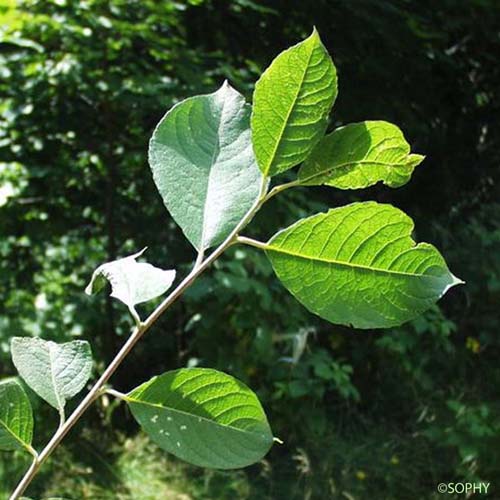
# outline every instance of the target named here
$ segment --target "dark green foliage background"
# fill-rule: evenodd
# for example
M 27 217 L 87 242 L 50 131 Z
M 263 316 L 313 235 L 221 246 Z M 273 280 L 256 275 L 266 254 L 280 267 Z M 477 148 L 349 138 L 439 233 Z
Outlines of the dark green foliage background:
M 146 163 L 147 141 L 155 124 L 172 104 L 193 94 L 214 91 L 226 77 L 250 99 L 254 81 L 280 51 L 305 37 L 316 25 L 339 70 L 339 92 L 330 127 L 365 119 L 385 119 L 401 126 L 415 151 L 428 155 L 408 185 L 396 191 L 377 186 L 365 192 L 342 192 L 324 188 L 296 189 L 272 201 L 255 220 L 248 234 L 264 238 L 302 216 L 361 198 L 393 203 L 415 218 L 417 239 L 436 244 L 466 286 L 453 289 L 438 306 L 413 323 L 392 331 L 358 332 L 328 324 L 306 312 L 277 282 L 264 256 L 253 249 L 231 249 L 145 337 L 113 379 L 116 389 L 126 391 L 155 374 L 190 363 L 222 369 L 246 381 L 261 397 L 276 433 L 286 444 L 274 447 L 265 461 L 241 472 L 221 473 L 192 468 L 167 457 L 139 435 L 129 413 L 103 399 L 73 431 L 34 484 L 30 496 L 58 495 L 70 498 L 171 499 L 304 499 L 435 499 L 438 482 L 491 481 L 490 498 L 500 498 L 500 201 L 499 197 L 500 5 L 497 0 L 290 0 L 140 0 L 23 0 L 16 18 L 19 30 L 0 42 L 0 188 L 8 182 L 18 190 L 0 209 L 0 375 L 14 374 L 8 351 L 9 338 L 15 335 L 38 335 L 61 342 L 76 337 L 91 341 L 99 373 L 120 346 L 131 324 L 122 307 L 103 296 L 91 300 L 81 292 L 96 265 L 148 245 L 147 260 L 157 265 L 187 271 L 195 254 L 163 207 Z M 5 498 L 21 473 L 26 458 L 0 454 L 0 498 Z M 35 445 L 42 445 L 55 429 L 57 416 L 33 396 L 37 416 Z

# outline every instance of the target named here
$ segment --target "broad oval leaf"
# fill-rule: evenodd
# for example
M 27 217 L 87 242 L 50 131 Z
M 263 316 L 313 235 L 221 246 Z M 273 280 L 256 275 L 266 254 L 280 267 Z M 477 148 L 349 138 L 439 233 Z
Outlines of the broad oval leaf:
M 33 436 L 33 429 L 34 425 L 32 409 L 28 397 L 19 382 L 13 379 L 0 381 L 0 450 L 15 450 L 21 448 L 32 451 L 31 444 Z
M 242 96 L 226 82 L 213 94 L 197 96 L 187 99 L 174 106 L 160 121 L 151 138 L 149 149 L 149 160 L 155 183 L 167 208 L 186 236 L 196 249 L 203 250 L 223 241 L 253 205 L 260 193 L 261 175 L 256 163 L 252 147 L 249 118 L 251 110 Z
M 413 222 L 407 215 L 390 205 L 368 202 L 352 204 L 304 219 L 275 235 L 266 245 L 266 251 L 279 278 L 290 292 L 308 309 L 333 323 L 353 326 L 357 328 L 383 328 L 399 325 L 414 318 L 434 304 L 448 289 L 462 282 L 451 274 L 443 258 L 434 246 L 425 243 L 415 244 L 411 237 Z
M 272 433 L 263 409 L 255 394 L 245 385 L 229 375 L 211 369 L 199 368 L 191 368 L 171 371 L 152 379 L 133 390 L 125 398 L 135 418 L 155 443 L 165 450 L 188 462 L 199 466 L 220 469 L 233 469 L 247 466 L 261 459 L 269 450 L 273 441 Z
M 20 375 L 31 389 L 61 413 L 63 413 L 66 401 L 72 398 L 83 389 L 91 374 L 92 366 L 92 355 L 90 345 L 87 341 L 78 340 L 60 344 L 38 338 L 20 337 L 14 337 L 11 342 L 11 351 L 13 362 Z
M 424 156 L 416 154 L 410 154 L 410 147 L 399 128 L 392 124 L 382 121 L 367 121 L 340 127 L 320 141 L 299 171 L 298 178 L 301 185 L 328 185 L 343 189 L 356 189 L 365 188 L 381 181 L 386 185 L 393 188 L 400 187 L 409 181 L 415 167 L 422 162 Z
M 253 146 L 259 167 L 265 176 L 272 176 L 290 169 L 303 161 L 323 135 L 327 126 L 327 118 L 337 95 L 337 74 L 332 60 L 321 41 L 318 32 L 314 29 L 313 33 L 305 40 L 281 53 L 262 75 L 256 84 L 253 99 L 253 108 L 251 121 Z
M 146 249 L 130 256 L 106 263 L 98 267 L 94 272 L 90 282 L 85 291 L 89 295 L 96 293 L 104 287 L 106 280 L 110 282 L 112 289 L 111 296 L 119 300 L 125 304 L 131 309 L 137 304 L 151 300 L 161 295 L 170 288 L 175 278 L 176 273 L 175 270 L 165 270 L 155 267 L 148 263 L 137 262 L 136 259 L 143 254 Z

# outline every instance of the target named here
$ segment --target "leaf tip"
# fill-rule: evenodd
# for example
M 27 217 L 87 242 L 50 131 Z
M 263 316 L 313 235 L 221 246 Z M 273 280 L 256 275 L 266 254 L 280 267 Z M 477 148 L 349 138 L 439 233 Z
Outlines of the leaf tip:
M 220 87 L 216 92 L 216 94 L 221 93 L 222 95 L 227 94 L 232 95 L 230 94 L 237 93 L 237 92 L 231 85 L 228 80 L 229 79 L 225 79 Z
M 90 296 L 99 292 L 103 288 L 105 284 L 105 280 L 103 279 L 102 274 L 103 267 L 101 264 L 93 273 L 91 279 L 84 291 L 86 295 Z
M 452 279 L 453 281 L 452 286 L 459 285 L 465 285 L 466 283 L 465 281 L 452 274 Z
M 91 296 L 92 294 L 92 280 L 86 287 L 84 291 L 85 294 Z
M 442 298 L 448 291 L 449 290 L 455 286 L 462 285 L 464 285 L 466 282 L 451 273 L 450 274 L 450 278 L 451 278 L 450 282 L 444 289 L 441 295 Z
M 310 36 L 309 35 L 308 40 L 310 40 L 320 45 L 322 45 L 322 42 L 321 37 L 318 30 L 317 30 L 316 26 L 313 26 L 313 29 Z
M 143 248 L 138 252 L 130 256 L 129 258 L 137 259 L 139 257 L 143 255 L 148 248 L 146 245 L 144 248 Z
M 409 154 L 408 157 L 407 163 L 413 167 L 414 168 L 424 161 L 426 157 L 425 155 L 417 154 Z

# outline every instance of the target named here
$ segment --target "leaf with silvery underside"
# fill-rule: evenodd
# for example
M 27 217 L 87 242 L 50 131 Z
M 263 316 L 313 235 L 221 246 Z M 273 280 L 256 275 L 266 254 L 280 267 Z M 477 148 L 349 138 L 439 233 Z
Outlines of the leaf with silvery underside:
M 276 234 L 264 246 L 277 275 L 287 289 L 308 309 L 333 323 L 353 326 L 357 328 L 385 328 L 399 325 L 416 317 L 443 296 L 449 288 L 462 282 L 450 272 L 443 258 L 434 246 L 426 243 L 415 244 L 411 237 L 413 222 L 407 215 L 390 205 L 366 202 L 352 204 L 307 218 Z
M 313 33 L 305 40 L 279 54 L 256 83 L 253 99 L 253 106 L 251 122 L 253 146 L 259 167 L 265 176 L 273 176 L 289 169 L 304 161 L 325 132 L 329 113 L 337 95 L 337 74 L 332 60 L 321 41 L 318 32 L 314 29 Z
M 261 459 L 269 450 L 273 442 L 273 436 L 263 409 L 255 394 L 245 385 L 227 374 L 206 368 L 189 368 L 167 372 L 141 385 L 124 397 L 132 413 L 143 429 L 161 448 L 192 464 L 204 467 L 223 469 L 233 469 L 247 466 Z
M 134 305 L 151 300 L 165 293 L 171 286 L 175 278 L 176 273 L 175 270 L 165 270 L 155 267 L 148 263 L 137 262 L 136 259 L 143 254 L 146 249 L 143 250 L 133 255 L 110 262 L 104 264 L 98 267 L 94 272 L 90 282 L 85 291 L 89 295 L 96 293 L 104 287 L 107 279 L 111 285 L 112 291 L 111 296 L 119 300 L 128 306 L 135 318 L 136 314 Z
M 301 185 L 327 185 L 343 189 L 357 189 L 369 187 L 381 181 L 386 185 L 393 188 L 400 187 L 409 181 L 415 167 L 423 161 L 424 156 L 416 154 L 410 154 L 410 147 L 399 128 L 392 124 L 382 121 L 367 121 L 340 127 L 322 139 L 299 170 L 298 180 Z
M 225 82 L 219 90 L 212 94 L 192 97 L 177 104 L 162 118 L 151 137 L 149 149 L 149 161 L 155 183 L 167 208 L 186 236 L 196 249 L 202 251 L 223 241 L 233 230 L 259 197 L 262 181 L 262 176 L 257 166 L 251 143 L 250 122 L 250 109 L 243 96 Z
M 33 434 L 34 420 L 31 405 L 27 395 L 19 382 L 14 379 L 0 380 L 0 450 L 8 450 L 25 449 L 33 454 L 33 449 L 31 445 Z
M 78 340 L 59 344 L 39 338 L 21 337 L 14 337 L 11 342 L 11 351 L 13 362 L 20 375 L 29 387 L 63 415 L 66 402 L 82 390 L 90 377 L 92 369 L 92 355 L 90 345 L 87 341 Z

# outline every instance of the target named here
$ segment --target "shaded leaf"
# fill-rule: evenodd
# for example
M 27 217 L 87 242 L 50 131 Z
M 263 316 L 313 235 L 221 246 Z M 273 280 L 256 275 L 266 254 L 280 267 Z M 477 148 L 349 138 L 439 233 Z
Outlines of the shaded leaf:
M 327 124 L 327 118 L 337 94 L 337 75 L 333 62 L 321 41 L 318 33 L 315 29 L 310 37 L 278 55 L 256 84 L 253 99 L 253 108 L 251 121 L 253 146 L 259 167 L 265 176 L 272 176 L 296 166 L 304 160 L 324 134 Z
M 199 466 L 222 469 L 230 469 L 244 467 L 261 459 L 269 450 L 273 441 L 273 436 L 263 409 L 255 394 L 246 386 L 229 375 L 211 369 L 199 368 L 190 368 L 171 371 L 154 378 L 138 387 L 127 395 L 126 399 L 135 418 L 156 444 L 165 450 L 188 462 Z
M 416 166 L 423 160 L 424 156 L 416 154 L 410 154 L 410 147 L 399 128 L 392 124 L 382 121 L 368 121 L 347 125 L 337 129 L 320 141 L 299 171 L 298 178 L 302 185 L 319 185 L 323 184 L 343 189 L 356 189 L 368 187 L 381 181 L 388 186 L 393 188 L 401 186 L 408 182 Z
M 219 90 L 213 94 L 197 96 L 185 100 L 175 106 L 165 115 L 156 128 L 150 141 L 149 158 L 154 180 L 167 208 L 186 236 L 196 249 L 203 250 L 223 241 L 253 205 L 260 193 L 261 175 L 256 163 L 252 147 L 249 120 L 250 108 L 245 102 L 244 97 L 225 82 Z
M 416 244 L 411 238 L 413 223 L 409 217 L 399 210 L 389 205 L 367 202 L 356 203 L 307 218 L 276 234 L 266 245 L 266 251 L 278 276 L 288 290 L 308 309 L 333 323 L 349 325 L 359 328 L 383 328 L 399 325 L 414 318 L 434 304 L 449 288 L 462 282 L 451 274 L 442 256 L 432 245 L 424 243 Z
M 13 362 L 19 373 L 29 387 L 52 406 L 63 413 L 66 401 L 72 398 L 83 389 L 91 374 L 92 366 L 92 355 L 90 345 L 87 341 L 78 340 L 60 344 L 38 338 L 22 337 L 14 337 L 11 342 L 11 351 Z
M 32 409 L 30 402 L 25 392 L 20 383 L 13 379 L 0 381 L 0 450 L 12 450 L 24 448 L 31 452 L 32 451 L 31 444 L 33 436 L 33 429 L 34 425 Z

